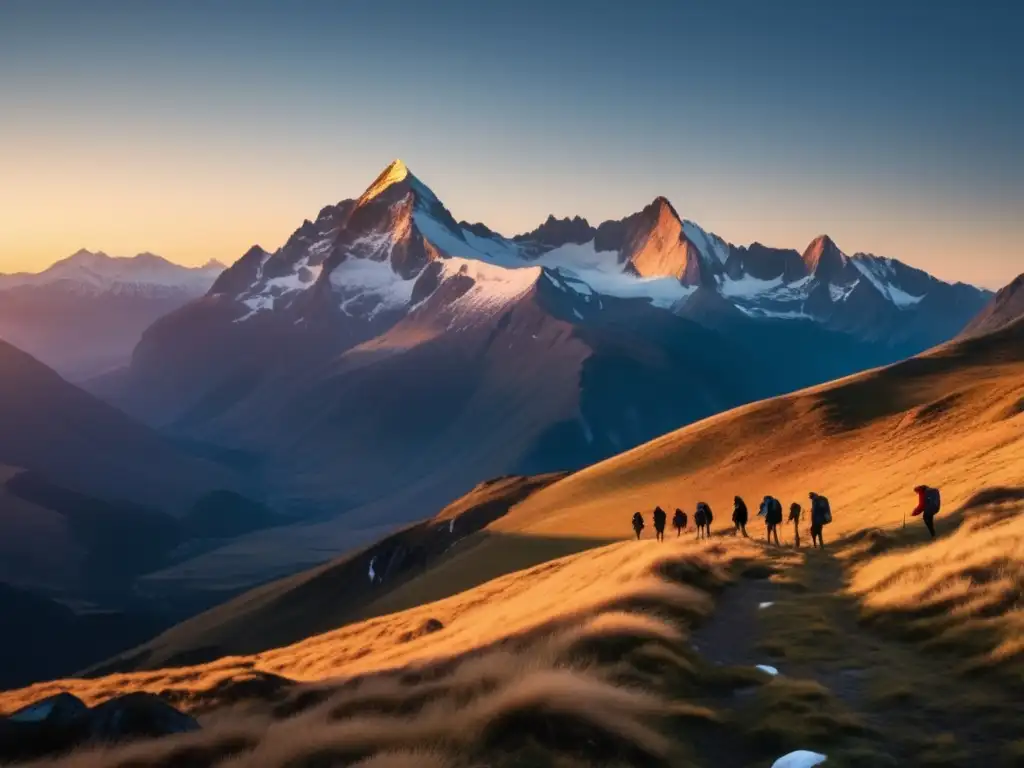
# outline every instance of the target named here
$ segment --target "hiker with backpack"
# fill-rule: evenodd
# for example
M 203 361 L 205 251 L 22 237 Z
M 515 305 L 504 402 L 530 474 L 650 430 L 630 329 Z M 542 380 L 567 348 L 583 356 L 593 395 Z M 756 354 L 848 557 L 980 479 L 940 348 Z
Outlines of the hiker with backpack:
M 675 511 L 672 523 L 674 528 L 677 530 L 677 538 L 681 535 L 681 531 L 687 526 L 687 514 L 678 508 Z
M 832 520 L 830 505 L 827 498 L 816 493 L 812 492 L 808 495 L 811 502 L 811 528 L 812 542 L 814 546 L 824 548 L 824 543 L 822 533 L 824 525 L 829 524 Z
M 758 515 L 765 517 L 766 531 L 766 538 L 769 544 L 774 536 L 776 546 L 780 544 L 778 534 L 778 527 L 782 522 L 782 507 L 780 502 L 770 495 L 766 495 L 763 500 Z
M 632 517 L 632 527 L 638 540 L 640 539 L 642 531 L 645 526 L 643 515 L 639 512 L 635 512 Z
M 796 549 L 800 547 L 799 523 L 802 510 L 799 503 L 793 502 L 790 507 L 788 522 L 792 522 L 794 526 L 794 540 Z
M 746 526 L 748 519 L 748 511 L 744 501 L 740 496 L 734 496 L 734 509 L 732 517 L 734 524 L 736 534 L 742 533 L 743 537 L 748 537 L 746 530 Z
M 664 533 L 666 525 L 667 517 L 666 513 L 660 506 L 656 506 L 653 512 L 653 520 L 656 533 L 656 539 L 659 541 L 664 541 Z
M 710 537 L 711 526 L 713 519 L 713 515 L 710 506 L 704 501 L 698 502 L 694 516 L 694 520 L 697 527 L 697 539 Z
M 914 488 L 918 495 L 918 504 L 912 513 L 912 516 L 922 515 L 925 524 L 930 534 L 931 538 L 935 538 L 936 534 L 934 524 L 934 517 L 939 512 L 941 504 L 940 492 L 937 488 L 933 488 L 925 485 L 920 485 Z

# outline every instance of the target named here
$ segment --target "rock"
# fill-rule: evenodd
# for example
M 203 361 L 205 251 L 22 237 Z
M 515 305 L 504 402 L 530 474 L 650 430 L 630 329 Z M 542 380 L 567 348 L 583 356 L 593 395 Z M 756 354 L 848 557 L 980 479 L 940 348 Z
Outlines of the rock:
M 36 702 L 0 719 L 0 763 L 26 760 L 66 751 L 85 739 L 87 735 L 89 710 L 81 700 L 67 693 L 61 693 Z
M 757 669 L 767 674 L 774 676 L 778 675 L 779 673 L 778 669 L 772 666 L 763 664 L 756 665 Z
M 781 757 L 772 764 L 772 768 L 811 768 L 827 761 L 826 755 L 806 750 L 797 750 Z
M 34 703 L 0 719 L 0 763 L 35 759 L 68 751 L 90 741 L 119 741 L 132 738 L 161 736 L 198 730 L 200 726 L 193 718 L 179 711 L 153 694 L 135 693 L 113 699 L 90 709 L 82 701 L 66 692 Z
M 771 601 L 767 601 L 769 602 L 760 602 L 758 606 L 759 609 L 765 609 L 771 607 L 775 603 Z
M 46 723 L 51 724 L 68 723 L 83 715 L 88 711 L 88 707 L 79 699 L 71 694 L 63 692 L 28 705 L 6 717 L 7 722 L 22 723 Z
M 181 712 L 153 694 L 137 692 L 109 700 L 91 710 L 89 720 L 89 731 L 92 738 L 105 741 L 116 741 L 129 738 L 162 736 L 199 730 L 200 726 L 194 718 Z

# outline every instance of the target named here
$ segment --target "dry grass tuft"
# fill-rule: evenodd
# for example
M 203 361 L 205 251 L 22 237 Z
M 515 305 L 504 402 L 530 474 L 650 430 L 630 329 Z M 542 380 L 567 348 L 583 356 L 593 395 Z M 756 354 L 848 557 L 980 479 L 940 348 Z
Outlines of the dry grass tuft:
M 467 714 L 464 726 L 470 732 L 477 733 L 482 747 L 512 750 L 523 738 L 528 738 L 555 752 L 564 752 L 593 759 L 617 758 L 628 761 L 668 759 L 672 743 L 654 727 L 645 723 L 644 718 L 659 721 L 666 704 L 661 698 L 644 692 L 620 688 L 582 673 L 566 670 L 550 670 L 529 676 L 496 693 Z
M 1024 505 L 1009 514 L 1004 510 L 995 515 L 984 514 L 968 520 L 952 534 L 916 548 L 878 556 L 856 570 L 850 589 L 861 601 L 865 618 L 932 648 L 954 652 L 970 668 L 1021 671 L 1024 663 Z
M 756 690 L 751 710 L 743 719 L 749 723 L 745 730 L 752 743 L 759 749 L 780 754 L 797 749 L 815 749 L 823 751 L 836 744 L 868 735 L 868 729 L 855 715 L 847 710 L 826 688 L 812 681 L 776 678 L 768 684 Z
M 686 699 L 699 693 L 699 676 L 687 649 L 688 625 L 712 610 L 710 595 L 689 581 L 714 589 L 726 582 L 731 566 L 750 557 L 750 545 L 739 541 L 723 547 L 681 542 L 654 547 L 617 544 L 503 577 L 459 596 L 396 615 L 375 619 L 253 657 L 234 657 L 199 666 L 116 675 L 92 680 L 67 680 L 0 695 L 0 709 L 9 710 L 61 688 L 93 703 L 130 690 L 152 690 L 198 715 L 205 729 L 197 734 L 89 750 L 43 764 L 51 768 L 169 768 L 181 765 L 200 768 L 315 768 L 338 765 L 395 766 L 508 766 L 665 765 L 680 758 L 676 734 L 717 721 L 717 714 Z

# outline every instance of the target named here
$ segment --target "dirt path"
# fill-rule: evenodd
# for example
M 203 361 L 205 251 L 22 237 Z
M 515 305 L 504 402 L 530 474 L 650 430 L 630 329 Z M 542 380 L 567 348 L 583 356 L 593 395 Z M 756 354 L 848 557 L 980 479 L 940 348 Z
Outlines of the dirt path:
M 765 547 L 765 561 L 775 572 L 766 578 L 745 578 L 722 594 L 713 617 L 693 634 L 692 643 L 704 659 L 717 666 L 749 668 L 763 663 L 779 669 L 778 687 L 814 682 L 827 689 L 834 700 L 828 704 L 836 721 L 834 744 L 802 744 L 830 754 L 830 764 L 944 766 L 948 768 L 1024 765 L 1007 756 L 1007 744 L 1024 735 L 1024 728 L 1017 721 L 1019 707 L 990 682 L 953 677 L 943 659 L 923 654 L 906 642 L 884 636 L 860 624 L 857 604 L 845 591 L 848 563 L 836 555 L 839 547 L 824 551 Z M 735 700 L 717 702 L 743 720 L 746 702 Z M 816 717 L 812 714 L 792 714 L 794 731 L 799 732 L 799 720 Z

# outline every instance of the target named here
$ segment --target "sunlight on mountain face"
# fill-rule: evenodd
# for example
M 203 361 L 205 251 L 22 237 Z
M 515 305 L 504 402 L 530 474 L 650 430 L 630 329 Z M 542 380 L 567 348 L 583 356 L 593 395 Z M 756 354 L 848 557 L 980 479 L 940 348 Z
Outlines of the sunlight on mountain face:
M 406 179 L 409 174 L 407 167 L 399 158 L 390 163 L 385 169 L 367 189 L 359 199 L 358 203 L 362 205 L 376 197 L 392 185 L 400 182 Z

